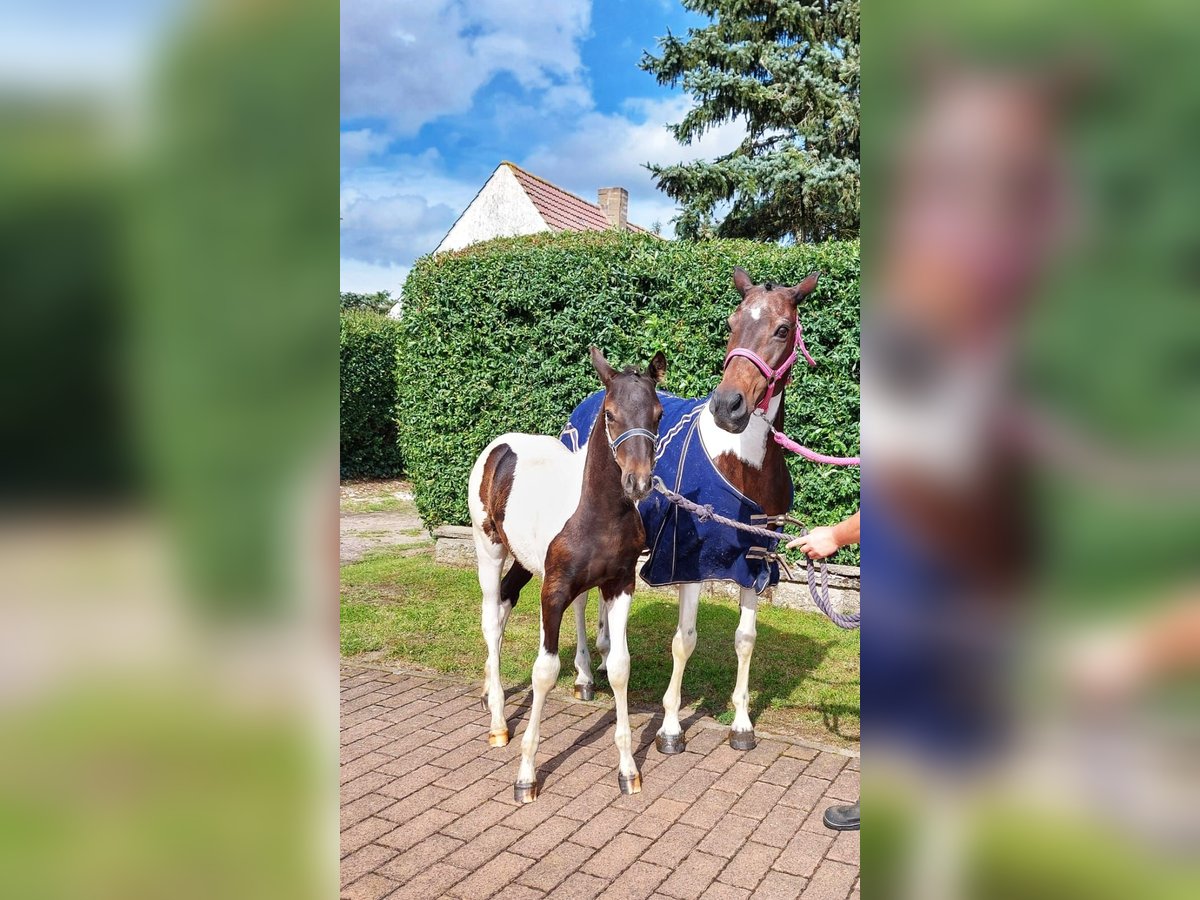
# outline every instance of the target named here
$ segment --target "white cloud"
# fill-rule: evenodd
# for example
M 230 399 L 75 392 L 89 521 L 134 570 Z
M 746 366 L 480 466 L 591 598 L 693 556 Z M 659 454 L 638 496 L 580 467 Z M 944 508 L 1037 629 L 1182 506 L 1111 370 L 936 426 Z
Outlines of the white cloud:
M 343 119 L 380 118 L 387 121 L 391 132 L 400 137 L 415 134 L 423 124 L 440 117 L 468 111 L 476 92 L 503 71 L 511 74 L 522 87 L 540 89 L 581 85 L 583 74 L 578 45 L 590 27 L 591 0 L 560 0 L 554 3 L 535 3 L 519 0 L 357 0 L 343 5 L 341 17 L 341 114 Z
M 416 154 L 394 154 L 374 164 L 343 167 L 341 175 L 341 207 L 344 213 L 348 205 L 364 197 L 376 197 L 397 194 L 413 194 L 425 197 L 431 205 L 445 204 L 461 211 L 482 185 L 482 180 L 478 183 L 466 183 L 447 174 L 442 157 L 435 147 Z
M 366 162 L 384 152 L 390 143 L 389 137 L 369 129 L 365 128 L 360 130 L 344 131 L 340 133 L 341 166 L 346 167 Z
M 343 257 L 379 264 L 409 261 L 433 248 L 457 218 L 458 211 L 444 204 L 430 204 L 425 197 L 412 194 L 393 194 L 382 196 L 360 198 L 344 207 L 341 224 Z
M 626 102 L 619 114 L 588 112 L 574 119 L 565 118 L 552 139 L 538 146 L 519 163 L 535 173 L 593 202 L 599 187 L 619 185 L 630 190 L 629 220 L 648 228 L 659 222 L 665 235 L 672 235 L 671 221 L 679 212 L 673 201 L 655 188 L 644 162 L 670 163 L 717 156 L 733 149 L 745 135 L 741 123 L 723 125 L 687 147 L 678 144 L 664 125 L 679 121 L 690 106 L 690 99 L 680 96 L 660 100 L 634 99 Z M 490 169 L 466 181 L 448 175 L 439 152 L 432 148 L 420 154 L 388 157 L 385 164 L 343 168 L 342 207 L 343 290 L 396 290 L 395 281 L 418 256 L 431 252 L 488 177 Z M 374 134 L 368 132 L 350 142 L 373 147 Z
M 413 260 L 434 248 L 483 183 L 467 183 L 447 175 L 439 153 L 432 148 L 420 154 L 388 157 L 385 164 L 343 168 L 340 208 L 341 228 L 342 289 L 359 291 L 390 290 L 396 293 Z
M 630 191 L 629 220 L 647 228 L 658 220 L 667 236 L 672 233 L 669 221 L 678 213 L 674 202 L 655 187 L 645 163 L 668 164 L 718 156 L 733 150 L 745 136 L 744 124 L 737 121 L 718 126 L 688 146 L 679 144 L 665 126 L 680 121 L 693 103 L 686 95 L 660 99 L 628 99 L 619 114 L 586 113 L 556 138 L 535 148 L 521 163 L 531 171 L 592 201 L 599 186 L 622 186 Z
M 627 100 L 617 113 L 596 112 L 579 48 L 590 27 L 590 0 L 565 0 L 552 4 L 531 4 L 524 0 L 355 0 L 342 10 L 342 121 L 364 125 L 342 133 L 342 244 L 343 290 L 396 290 L 416 257 L 431 251 L 486 180 L 493 166 L 512 151 L 499 150 L 486 169 L 452 176 L 437 149 L 406 155 L 395 152 L 427 122 L 471 111 L 472 126 L 448 137 L 446 147 L 473 146 L 485 133 L 488 147 L 527 146 L 530 134 L 545 137 L 518 163 L 594 203 L 598 187 L 621 185 L 630 191 L 630 220 L 648 228 L 657 222 L 669 236 L 676 204 L 656 189 L 644 163 L 669 163 L 716 156 L 733 149 L 745 134 L 740 122 L 719 127 L 688 147 L 678 145 L 665 126 L 684 117 L 691 103 L 687 97 Z M 475 95 L 500 73 L 507 73 L 518 87 L 480 109 Z
M 343 132 L 341 214 L 343 289 L 365 290 L 394 289 L 415 258 L 433 249 L 491 172 L 475 173 L 468 182 L 449 175 L 436 149 L 410 156 L 386 152 L 396 140 L 413 136 L 425 123 L 471 110 L 477 92 L 503 72 L 536 97 L 536 105 L 527 109 L 514 102 L 492 112 L 499 131 L 543 126 L 550 115 L 563 122 L 593 107 L 578 49 L 590 26 L 591 0 L 561 0 L 552 4 L 531 4 L 524 0 L 356 0 L 343 6 L 341 36 L 341 116 L 344 123 L 368 119 L 373 125 Z

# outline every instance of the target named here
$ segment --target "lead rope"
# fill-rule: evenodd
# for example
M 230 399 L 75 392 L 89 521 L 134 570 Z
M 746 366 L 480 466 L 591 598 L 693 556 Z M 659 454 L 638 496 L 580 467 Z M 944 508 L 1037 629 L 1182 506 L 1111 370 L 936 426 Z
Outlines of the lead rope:
M 716 512 L 711 505 L 697 503 L 668 488 L 657 474 L 653 479 L 654 488 L 673 504 L 693 514 L 702 522 L 713 521 L 775 542 L 775 547 L 785 537 L 781 533 L 768 528 L 748 524 L 722 515 Z M 842 614 L 834 609 L 830 600 L 826 565 L 823 560 L 815 564 L 811 558 L 807 558 L 807 582 L 813 602 L 835 625 L 846 630 L 858 628 L 860 624 L 860 614 Z M 780 563 L 791 578 L 791 571 L 786 560 L 776 551 L 770 551 L 769 558 Z M 801 530 L 802 534 L 807 534 L 807 529 L 803 524 L 793 521 Z M 816 576 L 818 567 L 820 576 L 819 584 Z
M 793 440 L 785 434 L 777 430 L 773 425 L 769 425 L 773 440 L 782 448 L 796 454 L 815 463 L 840 466 L 860 466 L 860 457 L 837 457 L 819 453 L 808 448 Z

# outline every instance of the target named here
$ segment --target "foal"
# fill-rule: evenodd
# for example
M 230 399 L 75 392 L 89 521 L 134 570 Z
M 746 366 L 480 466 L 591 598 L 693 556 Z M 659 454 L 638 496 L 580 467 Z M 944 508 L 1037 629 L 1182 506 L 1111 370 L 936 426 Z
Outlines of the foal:
M 631 366 L 618 374 L 594 346 L 590 357 L 606 393 L 585 453 L 573 453 L 554 437 L 509 433 L 494 440 L 477 459 L 470 476 L 469 500 L 482 594 L 482 628 L 488 650 L 484 689 L 491 716 L 489 744 L 503 747 L 509 740 L 499 668 L 500 645 L 513 601 L 501 599 L 501 570 L 510 552 L 523 571 L 542 575 L 541 644 L 532 672 L 533 699 L 514 794 L 519 803 L 531 802 L 537 795 L 535 759 L 543 704 L 560 671 L 558 648 L 561 618 L 567 606 L 597 586 L 608 615 L 610 649 L 606 663 L 617 711 L 615 741 L 619 754 L 619 785 L 624 794 L 640 792 L 640 777 L 632 753 L 626 694 L 630 667 L 625 631 L 635 579 L 635 564 L 645 544 L 645 532 L 636 504 L 650 491 L 658 424 L 663 411 L 655 389 L 667 369 L 663 353 L 656 354 L 644 374 Z

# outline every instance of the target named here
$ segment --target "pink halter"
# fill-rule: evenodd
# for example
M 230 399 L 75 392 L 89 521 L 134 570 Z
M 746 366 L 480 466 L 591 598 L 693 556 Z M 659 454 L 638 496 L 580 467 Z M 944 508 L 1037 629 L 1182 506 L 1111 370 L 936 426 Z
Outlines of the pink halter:
M 785 385 L 791 382 L 791 371 L 800 352 L 811 367 L 817 365 L 805 346 L 802 335 L 802 327 L 797 316 L 792 347 L 789 354 L 779 366 L 773 369 L 759 356 L 747 348 L 735 348 L 729 351 L 722 367 L 726 369 L 733 358 L 740 357 L 747 359 L 756 366 L 767 380 L 767 389 L 762 401 L 757 405 L 756 409 L 764 412 L 767 410 L 777 385 L 781 383 Z
M 817 365 L 804 344 L 801 325 L 797 316 L 792 349 L 788 355 L 778 367 L 773 369 L 758 355 L 746 348 L 735 348 L 727 353 L 723 368 L 727 368 L 731 360 L 736 357 L 745 358 L 755 365 L 767 380 L 767 389 L 763 399 L 755 409 L 765 414 L 777 386 L 781 383 L 785 385 L 791 382 L 791 371 L 800 352 L 811 367 Z M 860 466 L 860 457 L 837 457 L 821 454 L 799 444 L 781 432 L 777 431 L 772 424 L 770 428 L 773 440 L 781 447 L 814 462 L 840 466 Z

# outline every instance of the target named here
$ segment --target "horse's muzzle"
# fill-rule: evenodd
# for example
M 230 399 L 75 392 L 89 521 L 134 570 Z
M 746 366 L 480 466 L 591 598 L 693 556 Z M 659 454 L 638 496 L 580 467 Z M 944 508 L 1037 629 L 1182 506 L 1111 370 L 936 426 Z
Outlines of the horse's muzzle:
M 635 473 L 627 473 L 623 476 L 622 485 L 626 497 L 636 504 L 646 497 L 650 492 L 652 485 L 651 473 L 647 472 L 643 474 Z
M 734 434 L 740 434 L 745 430 L 750 420 L 752 409 L 742 392 L 737 390 L 718 390 L 713 393 L 709 406 L 715 422 L 721 429 Z

